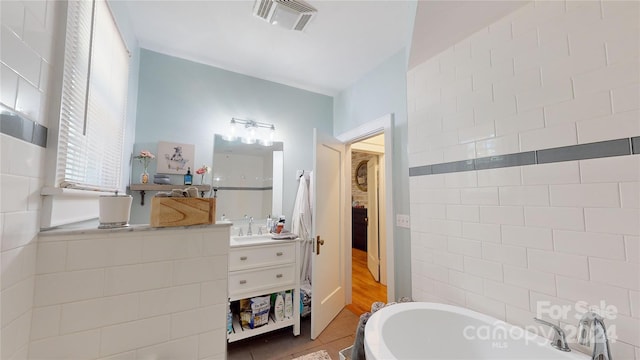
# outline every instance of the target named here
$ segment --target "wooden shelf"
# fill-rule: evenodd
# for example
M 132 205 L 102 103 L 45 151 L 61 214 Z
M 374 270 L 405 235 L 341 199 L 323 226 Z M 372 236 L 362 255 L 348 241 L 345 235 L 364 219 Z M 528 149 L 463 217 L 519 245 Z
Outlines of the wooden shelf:
M 141 196 L 141 206 L 144 206 L 144 200 L 146 191 L 170 191 L 174 189 L 181 189 L 183 190 L 190 187 L 196 187 L 200 193 L 202 198 L 204 197 L 204 193 L 211 190 L 211 185 L 184 185 L 162 184 L 130 184 L 129 188 L 132 191 L 139 191 Z

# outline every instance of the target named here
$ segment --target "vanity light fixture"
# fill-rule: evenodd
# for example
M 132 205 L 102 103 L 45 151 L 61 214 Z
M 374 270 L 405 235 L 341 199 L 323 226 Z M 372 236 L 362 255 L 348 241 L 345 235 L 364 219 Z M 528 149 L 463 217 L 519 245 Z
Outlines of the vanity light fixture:
M 230 125 L 227 136 L 225 136 L 225 140 L 234 141 L 239 138 L 244 143 L 249 144 L 253 144 L 257 142 L 264 146 L 269 146 L 273 145 L 273 141 L 275 130 L 274 124 L 259 122 L 252 120 L 247 120 L 235 118 L 231 118 Z M 238 128 L 240 124 L 241 128 L 239 130 Z M 240 137 L 237 133 L 241 133 Z M 262 130 L 267 129 L 269 130 Z

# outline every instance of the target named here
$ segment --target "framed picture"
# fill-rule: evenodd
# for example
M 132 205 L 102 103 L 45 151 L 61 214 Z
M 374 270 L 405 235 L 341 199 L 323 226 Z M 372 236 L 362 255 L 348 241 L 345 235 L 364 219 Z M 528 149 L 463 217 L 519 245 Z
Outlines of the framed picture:
M 157 157 L 158 161 L 157 166 L 157 173 L 174 174 L 186 174 L 188 168 L 192 168 L 192 174 L 194 170 L 194 163 L 195 145 L 191 144 L 184 144 L 169 142 L 158 142 Z
M 365 192 L 367 191 L 367 164 L 368 160 L 362 160 L 358 165 L 355 172 L 355 178 L 357 187 L 362 191 Z

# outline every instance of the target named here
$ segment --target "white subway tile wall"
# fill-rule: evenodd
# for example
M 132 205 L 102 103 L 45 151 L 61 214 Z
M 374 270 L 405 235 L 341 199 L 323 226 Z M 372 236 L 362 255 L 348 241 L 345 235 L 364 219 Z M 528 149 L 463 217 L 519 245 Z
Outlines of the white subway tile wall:
M 223 359 L 226 351 L 225 330 L 226 325 L 228 228 L 219 228 L 182 230 L 162 229 L 147 231 L 111 233 L 108 238 L 94 234 L 58 235 L 40 235 L 35 280 L 35 295 L 33 287 L 16 291 L 31 291 L 30 298 L 34 298 L 30 350 L 30 358 L 46 358 L 55 354 L 63 358 L 102 358 L 117 356 L 133 359 L 164 358 Z M 15 309 L 1 317 L 8 322 L 20 315 L 20 307 L 31 306 L 17 303 L 6 309 Z M 21 295 L 7 292 L 7 301 L 20 301 Z
M 615 138 L 622 138 L 629 134 L 636 134 L 640 132 L 640 122 L 637 121 L 640 117 L 640 112 L 636 109 L 607 116 L 603 118 L 585 120 L 577 122 L 578 139 L 579 143 L 584 143 L 595 142 Z
M 36 242 L 39 229 L 40 203 L 40 186 L 44 178 L 44 148 L 0 133 L 1 154 L 0 183 L 2 204 L 0 208 L 0 232 L 1 280 L 0 301 L 2 305 L 1 344 L 3 359 L 27 358 L 30 333 L 34 330 L 34 336 L 47 335 L 56 324 L 54 320 L 59 313 L 59 309 L 33 312 L 36 263 Z M 1 22 L 0 63 L 0 101 L 5 107 L 22 113 L 24 117 L 45 126 L 50 126 L 45 111 L 49 103 L 47 88 L 50 74 L 52 45 L 56 39 L 55 29 L 62 19 L 61 2 L 53 1 L 24 2 L 18 1 L 1 1 L 0 6 Z M 56 267 L 55 258 L 51 258 L 48 267 Z M 58 352 L 41 355 L 53 356 L 64 353 Z M 56 349 L 62 349 L 65 344 L 59 344 Z
M 640 155 L 634 155 L 445 174 L 411 177 L 412 241 L 412 280 L 415 299 L 462 305 L 523 326 L 532 326 L 534 315 L 575 327 L 575 304 L 581 301 L 600 306 L 601 302 L 617 307 L 617 318 L 604 320 L 610 328 L 615 325 L 617 337 L 613 344 L 613 357 L 640 360 L 639 264 L 640 260 Z M 408 72 L 409 138 L 410 166 L 418 166 L 629 137 L 640 136 L 640 64 L 638 40 L 640 36 L 640 2 L 608 1 L 534 1 L 414 68 Z M 564 305 L 572 309 L 567 318 L 553 319 L 544 311 L 544 305 Z M 572 347 L 587 353 L 572 340 Z M 411 104 L 421 104 L 420 110 Z

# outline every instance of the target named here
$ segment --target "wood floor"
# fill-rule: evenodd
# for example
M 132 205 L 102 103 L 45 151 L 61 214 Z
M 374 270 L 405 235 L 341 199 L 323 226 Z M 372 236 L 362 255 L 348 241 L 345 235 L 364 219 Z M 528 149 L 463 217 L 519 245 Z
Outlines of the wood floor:
M 346 305 L 348 309 L 358 316 L 371 310 L 371 304 L 377 301 L 387 302 L 387 287 L 375 281 L 367 267 L 367 252 L 358 249 L 352 248 L 352 304 Z

